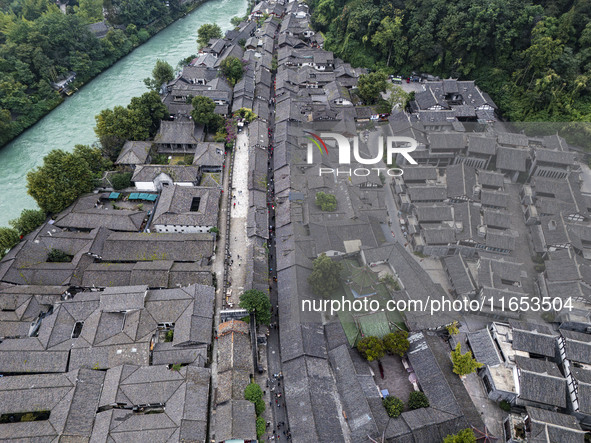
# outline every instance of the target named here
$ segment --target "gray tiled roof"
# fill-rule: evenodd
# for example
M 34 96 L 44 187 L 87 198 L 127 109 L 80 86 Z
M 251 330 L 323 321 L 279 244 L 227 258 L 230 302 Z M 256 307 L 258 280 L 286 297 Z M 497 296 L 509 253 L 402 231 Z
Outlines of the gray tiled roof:
M 218 220 L 219 201 L 221 194 L 221 190 L 216 188 L 193 187 L 172 185 L 163 188 L 158 204 L 154 212 L 154 216 L 152 222 L 154 226 L 160 225 L 201 226 L 217 226 Z M 199 198 L 199 205 L 196 211 L 191 209 L 194 198 Z

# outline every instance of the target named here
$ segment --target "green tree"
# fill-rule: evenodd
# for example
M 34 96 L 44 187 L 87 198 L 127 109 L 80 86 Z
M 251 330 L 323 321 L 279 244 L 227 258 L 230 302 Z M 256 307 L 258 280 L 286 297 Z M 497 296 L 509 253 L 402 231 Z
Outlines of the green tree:
M 266 431 L 266 423 L 264 418 L 262 417 L 257 417 L 256 421 L 256 425 L 257 439 L 260 439 Z
M 191 115 L 196 123 L 199 123 L 205 126 L 207 132 L 217 129 L 218 121 L 219 116 L 214 112 L 216 106 L 214 101 L 210 98 L 202 96 L 195 96 L 192 100 L 193 110 L 191 111 Z
M 336 198 L 333 194 L 321 192 L 317 192 L 315 196 L 315 203 L 322 211 L 331 212 L 337 210 L 337 202 Z
M 91 147 L 86 145 L 75 145 L 73 153 L 76 156 L 82 158 L 86 161 L 95 177 L 99 178 L 102 176 L 103 172 L 107 170 L 112 166 L 112 162 L 107 158 L 103 156 L 102 152 L 99 148 L 95 147 Z
M 412 410 L 421 408 L 425 408 L 429 407 L 429 402 L 427 396 L 421 391 L 412 391 L 409 396 L 408 402 L 407 403 L 407 407 Z
M 245 399 L 254 403 L 255 402 L 263 397 L 263 393 L 261 387 L 256 383 L 249 383 L 251 384 L 247 385 L 244 391 L 244 397 Z
M 479 368 L 483 366 L 483 364 L 478 362 L 474 359 L 471 351 L 468 351 L 462 355 L 461 350 L 461 343 L 458 343 L 455 348 L 451 353 L 451 357 L 453 364 L 453 372 L 459 375 L 459 376 L 463 376 L 475 372 Z
M 64 209 L 75 201 L 79 195 L 92 191 L 94 179 L 92 170 L 84 158 L 59 150 L 52 150 L 43 160 L 43 165 L 27 173 L 27 192 L 32 196 L 43 211 L 50 213 L 57 213 Z
M 375 104 L 381 97 L 380 93 L 386 91 L 387 85 L 387 75 L 381 72 L 372 72 L 372 73 L 361 75 L 358 80 L 358 94 L 365 104 Z
M 317 295 L 328 298 L 340 285 L 341 280 L 340 275 L 342 269 L 342 264 L 334 261 L 323 253 L 314 260 L 312 274 L 307 278 L 313 292 Z
M 269 324 L 271 317 L 271 304 L 268 296 L 264 292 L 257 290 L 251 290 L 244 291 L 240 296 L 240 301 L 239 306 L 244 309 L 245 309 L 250 313 L 256 313 L 256 320 L 258 324 Z
M 387 101 L 390 106 L 390 110 L 387 112 L 391 112 L 392 109 L 397 108 L 404 109 L 406 105 L 410 99 L 410 94 L 406 92 L 399 86 L 391 83 L 387 83 L 387 90 L 389 94 Z
M 398 69 L 403 65 L 407 50 L 406 37 L 403 30 L 403 16 L 401 10 L 396 10 L 394 17 L 387 16 L 383 18 L 378 29 L 371 38 L 372 44 L 382 51 L 383 54 L 387 54 L 387 59 L 386 66 L 390 65 L 391 56 L 393 55 L 394 64 Z
M 19 243 L 19 234 L 17 230 L 10 228 L 0 227 L 0 258 L 4 256 L 10 249 Z
M 24 236 L 32 232 L 44 223 L 46 219 L 46 214 L 41 210 L 23 209 L 19 217 L 19 218 L 9 221 L 9 223 L 13 228 L 17 230 L 19 234 Z
M 126 172 L 128 173 L 119 173 L 111 175 L 109 179 L 113 187 L 113 189 L 118 190 L 124 189 L 131 186 L 132 173 Z
M 407 351 L 410 345 L 408 338 L 408 332 L 406 331 L 400 330 L 393 333 L 387 333 L 383 338 L 383 343 L 386 351 L 396 355 L 403 356 Z
M 207 45 L 210 39 L 215 38 L 222 38 L 222 33 L 221 29 L 218 25 L 214 23 L 215 24 L 204 24 L 199 27 L 198 31 L 198 35 L 197 42 L 200 48 L 201 48 Z
M 159 95 L 156 91 L 149 91 L 138 97 L 133 97 L 128 106 L 129 111 L 137 115 L 137 121 L 141 123 L 148 131 L 149 137 L 153 137 L 157 132 L 160 126 L 160 122 L 165 119 L 166 119 L 169 114 L 167 107 L 162 101 Z
M 377 337 L 370 336 L 362 338 L 358 341 L 356 346 L 361 355 L 369 361 L 379 360 L 381 358 L 385 355 L 385 348 L 382 340 Z
M 402 401 L 398 398 L 393 396 L 388 396 L 383 399 L 383 404 L 387 412 L 388 416 L 394 418 L 398 417 L 402 413 L 404 409 L 404 405 Z
M 260 399 L 255 402 L 254 403 L 255 409 L 255 413 L 257 416 L 261 416 L 264 411 L 265 411 L 266 407 L 265 403 L 263 399 Z
M 459 333 L 458 323 L 459 322 L 455 321 L 453 323 L 447 326 L 446 327 L 447 332 L 451 335 L 455 335 Z
M 220 67 L 221 71 L 227 80 L 230 85 L 233 86 L 241 79 L 244 73 L 244 67 L 242 63 L 238 58 L 231 56 L 227 57 L 221 62 Z
M 86 22 L 89 23 L 94 23 L 103 20 L 103 0 L 78 0 L 78 5 L 74 7 L 74 12 Z
M 147 87 L 155 91 L 159 91 L 162 85 L 169 82 L 174 79 L 174 71 L 172 66 L 167 62 L 163 60 L 158 59 L 154 68 L 152 72 L 152 78 L 148 78 L 144 79 L 144 82 Z
M 456 434 L 446 436 L 443 443 L 476 443 L 476 439 L 474 433 L 471 429 L 467 428 Z
M 58 249 L 51 249 L 49 253 L 48 252 L 47 262 L 59 262 L 63 263 L 67 262 L 71 262 L 72 258 L 73 257 L 69 255 L 63 251 Z

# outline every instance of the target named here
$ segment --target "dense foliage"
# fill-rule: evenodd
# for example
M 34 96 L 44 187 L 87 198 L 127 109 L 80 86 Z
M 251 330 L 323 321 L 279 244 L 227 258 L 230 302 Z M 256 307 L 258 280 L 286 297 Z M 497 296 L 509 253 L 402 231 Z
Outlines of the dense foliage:
M 383 338 L 383 343 L 386 351 L 390 353 L 402 356 L 406 353 L 410 345 L 408 338 L 408 332 L 406 331 L 400 330 L 393 333 L 386 334 Z
M 244 66 L 241 60 L 232 56 L 227 57 L 221 62 L 220 67 L 221 71 L 230 85 L 233 86 L 241 79 L 244 73 Z
M 333 260 L 324 253 L 323 253 L 315 259 L 313 263 L 313 269 L 311 274 L 308 279 L 308 283 L 310 284 L 312 290 L 315 294 L 326 298 L 330 297 L 339 286 L 341 281 L 340 274 L 342 270 L 342 264 Z
M 490 93 L 505 116 L 514 121 L 571 121 L 590 120 L 591 113 L 591 1 L 538 0 L 374 0 L 369 2 L 360 0 L 309 0 L 313 13 L 313 24 L 326 38 L 325 48 L 355 65 L 376 69 L 384 68 L 391 73 L 407 75 L 413 70 L 441 76 L 475 80 L 483 90 Z
M 247 385 L 244 391 L 244 398 L 249 401 L 253 402 L 253 403 L 263 398 L 263 393 L 261 387 L 256 383 L 249 383 L 251 384 Z
M 471 429 L 467 428 L 456 434 L 446 436 L 443 443 L 476 443 L 476 439 L 474 433 Z
M 95 131 L 101 143 L 103 155 L 112 160 L 116 160 L 123 145 L 127 140 L 144 140 L 155 135 L 159 127 L 161 120 L 168 116 L 168 110 L 162 102 L 158 93 L 150 90 L 139 97 L 133 97 L 128 107 L 117 106 L 112 109 L 104 109 L 95 117 L 97 124 Z
M 19 217 L 19 218 L 9 221 L 9 223 L 13 228 L 17 230 L 19 234 L 24 236 L 32 232 L 44 223 L 46 218 L 46 214 L 42 210 L 23 209 Z
M 369 361 L 379 360 L 381 358 L 385 355 L 385 348 L 383 342 L 380 338 L 372 336 L 368 336 L 363 338 L 358 341 L 356 346 L 361 355 Z
M 144 82 L 147 87 L 155 91 L 159 91 L 162 85 L 171 81 L 174 77 L 174 71 L 172 66 L 168 62 L 158 59 L 154 68 L 152 72 L 152 77 L 144 79 Z
M 51 0 L 0 0 L 0 146 L 4 145 L 42 117 L 62 101 L 60 94 L 52 88 L 51 83 L 65 79 L 71 71 L 76 73 L 76 78 L 72 86 L 80 85 L 96 75 L 146 40 L 159 29 L 170 23 L 184 11 L 177 0 L 166 2 L 159 0 L 104 0 L 104 6 L 109 30 L 105 38 L 99 39 L 87 29 L 89 24 L 103 20 L 103 0 L 71 0 L 64 15 Z
M 58 213 L 74 202 L 82 194 L 93 190 L 95 175 L 84 157 L 72 153 L 68 153 L 61 150 L 54 150 L 44 157 L 42 166 L 31 171 L 27 175 L 27 192 L 32 196 L 43 211 L 50 213 Z
M 223 124 L 223 118 L 219 115 L 215 113 L 216 104 L 211 98 L 203 96 L 195 96 L 192 100 L 193 109 L 191 112 L 192 119 L 197 123 L 204 125 L 206 133 L 214 132 Z
M 317 192 L 315 196 L 315 203 L 322 211 L 331 212 L 335 211 L 337 208 L 337 202 L 336 198 L 333 194 L 321 192 Z
M 48 252 L 47 262 L 63 263 L 70 262 L 71 262 L 72 258 L 73 257 L 69 255 L 63 251 L 58 249 L 51 249 L 49 253 Z
M 6 254 L 6 252 L 19 243 L 19 234 L 17 230 L 12 228 L 0 227 L 0 259 Z
M 409 394 L 409 398 L 407 404 L 408 408 L 412 410 L 421 408 L 425 408 L 429 407 L 429 402 L 427 396 L 421 391 L 413 391 Z
M 222 31 L 218 24 L 204 24 L 199 27 L 198 31 L 198 35 L 197 42 L 200 48 L 201 48 L 207 45 L 210 39 L 221 38 L 222 36 Z
M 461 349 L 461 343 L 457 343 L 456 347 L 451 353 L 451 357 L 453 364 L 453 372 L 459 375 L 459 376 L 463 376 L 474 372 L 479 368 L 483 366 L 483 364 L 478 362 L 473 357 L 472 352 L 468 350 L 466 353 L 462 354 Z
M 239 306 L 244 309 L 246 309 L 250 314 L 254 312 L 256 316 L 256 320 L 258 324 L 269 324 L 271 317 L 271 304 L 268 295 L 261 291 L 257 290 L 248 290 L 240 295 L 240 301 Z
M 403 412 L 404 408 L 404 404 L 399 398 L 392 396 L 388 396 L 383 399 L 383 404 L 389 417 L 395 418 L 399 416 Z

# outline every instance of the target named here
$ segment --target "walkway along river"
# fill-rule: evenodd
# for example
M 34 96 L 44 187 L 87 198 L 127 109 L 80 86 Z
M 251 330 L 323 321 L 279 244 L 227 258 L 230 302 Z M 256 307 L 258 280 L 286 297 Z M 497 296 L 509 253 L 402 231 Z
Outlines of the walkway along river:
M 230 19 L 234 16 L 244 16 L 247 10 L 247 0 L 209 0 L 189 14 L 168 27 L 94 79 L 35 125 L 0 151 L 0 226 L 7 226 L 9 220 L 17 218 L 23 208 L 36 208 L 36 204 L 26 191 L 26 172 L 42 164 L 43 157 L 53 149 L 72 150 L 75 144 L 91 144 L 97 140 L 94 131 L 95 122 L 94 117 L 103 109 L 121 105 L 126 106 L 132 97 L 141 95 L 147 90 L 142 80 L 150 76 L 157 59 L 167 60 L 174 68 L 179 61 L 197 52 L 197 30 L 203 23 L 216 23 L 225 31 L 231 28 Z

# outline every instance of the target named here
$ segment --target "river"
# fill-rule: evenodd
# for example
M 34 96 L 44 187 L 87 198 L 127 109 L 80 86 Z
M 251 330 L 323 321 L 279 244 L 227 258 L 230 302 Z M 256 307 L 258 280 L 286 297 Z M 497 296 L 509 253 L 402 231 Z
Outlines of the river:
M 225 31 L 231 28 L 230 19 L 234 16 L 244 16 L 247 10 L 247 0 L 209 0 L 189 14 L 169 26 L 95 78 L 22 135 L 0 150 L 0 226 L 7 226 L 9 220 L 18 217 L 22 209 L 37 207 L 36 202 L 26 193 L 26 172 L 42 164 L 43 157 L 53 149 L 72 150 L 75 144 L 91 144 L 97 141 L 94 131 L 95 121 L 93 117 L 103 109 L 121 105 L 127 105 L 132 97 L 141 95 L 147 90 L 142 80 L 150 76 L 157 59 L 167 60 L 174 68 L 179 61 L 197 52 L 197 30 L 204 23 L 216 23 Z

